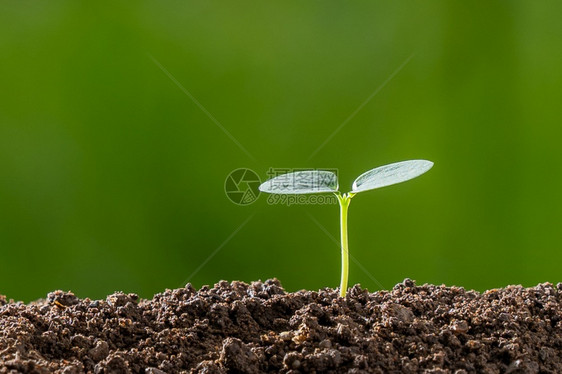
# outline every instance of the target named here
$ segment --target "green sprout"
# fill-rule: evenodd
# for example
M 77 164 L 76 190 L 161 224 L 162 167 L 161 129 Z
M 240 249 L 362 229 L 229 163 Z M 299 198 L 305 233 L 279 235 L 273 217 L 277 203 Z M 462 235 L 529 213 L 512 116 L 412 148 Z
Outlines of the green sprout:
M 319 170 L 299 171 L 280 175 L 266 181 L 259 186 L 259 191 L 275 194 L 302 194 L 325 193 L 334 193 L 339 202 L 340 208 L 341 250 L 342 262 L 341 279 L 339 291 L 341 297 L 345 297 L 347 292 L 349 265 L 349 260 L 347 226 L 347 218 L 349 205 L 352 198 L 358 193 L 400 183 L 418 177 L 432 168 L 433 162 L 425 160 L 409 160 L 382 166 L 368 171 L 360 175 L 353 183 L 351 191 L 343 194 L 338 190 L 338 183 L 337 176 L 334 172 Z

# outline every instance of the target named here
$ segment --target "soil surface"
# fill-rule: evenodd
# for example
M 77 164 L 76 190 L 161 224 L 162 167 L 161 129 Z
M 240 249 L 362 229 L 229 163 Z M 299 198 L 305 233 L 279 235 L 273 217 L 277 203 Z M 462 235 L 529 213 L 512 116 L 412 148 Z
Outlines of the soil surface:
M 532 288 L 513 286 L 481 293 L 461 288 L 429 285 L 417 286 L 407 279 L 390 290 L 371 293 L 357 286 L 353 287 L 346 298 L 340 298 L 334 289 L 286 293 L 277 280 L 248 283 L 222 281 L 212 288 L 204 287 L 198 291 L 190 286 L 157 294 L 150 300 L 141 300 L 134 294 L 115 293 L 102 300 L 79 299 L 69 292 L 56 291 L 48 294 L 46 299 L 31 304 L 15 303 L 0 296 L 0 373 L 207 373 L 452 373 L 562 373 L 562 285 L 541 284 Z

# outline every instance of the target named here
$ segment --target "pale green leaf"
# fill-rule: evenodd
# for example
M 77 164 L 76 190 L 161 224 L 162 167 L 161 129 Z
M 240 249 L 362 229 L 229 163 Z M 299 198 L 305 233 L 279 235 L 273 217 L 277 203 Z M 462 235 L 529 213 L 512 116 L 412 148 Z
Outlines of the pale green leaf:
M 351 192 L 356 193 L 379 188 L 403 182 L 415 178 L 428 171 L 433 166 L 433 162 L 425 160 L 409 160 L 395 163 L 379 167 L 366 172 L 361 175 L 354 181 Z
M 275 194 L 309 194 L 314 193 L 337 192 L 338 186 L 337 175 L 333 172 L 318 170 L 312 170 L 308 171 L 301 171 L 289 173 L 277 176 L 263 183 L 259 186 L 259 190 L 263 192 Z

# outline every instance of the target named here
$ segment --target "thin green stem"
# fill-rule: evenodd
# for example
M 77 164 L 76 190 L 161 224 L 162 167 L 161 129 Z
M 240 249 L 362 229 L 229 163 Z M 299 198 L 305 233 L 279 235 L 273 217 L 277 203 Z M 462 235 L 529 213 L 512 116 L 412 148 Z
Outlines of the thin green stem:
M 347 228 L 347 220 L 348 208 L 353 194 L 349 193 L 347 194 L 336 194 L 339 202 L 340 208 L 340 218 L 341 240 L 341 247 L 342 265 L 340 287 L 340 297 L 346 297 L 348 283 L 349 265 L 348 239 Z

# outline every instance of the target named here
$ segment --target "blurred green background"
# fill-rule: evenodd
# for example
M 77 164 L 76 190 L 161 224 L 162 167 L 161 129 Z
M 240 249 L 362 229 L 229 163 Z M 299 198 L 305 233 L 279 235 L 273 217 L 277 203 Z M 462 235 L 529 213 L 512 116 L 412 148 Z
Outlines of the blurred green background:
M 562 30 L 560 1 L 514 1 L 442 2 L 410 1 L 303 2 L 293 0 L 268 2 L 190 1 L 113 3 L 3 1 L 0 6 L 0 293 L 27 302 L 55 289 L 72 290 L 81 297 L 101 298 L 117 289 L 146 296 L 190 282 L 197 287 L 224 279 L 249 281 L 277 277 L 289 291 L 338 286 L 340 259 L 338 247 L 313 220 L 339 239 L 337 205 L 269 206 L 264 196 L 249 206 L 236 206 L 225 197 L 224 180 L 232 170 L 246 166 L 265 178 L 268 168 L 338 168 L 342 190 L 348 190 L 354 178 L 371 167 L 412 158 L 425 158 L 436 162 L 432 171 L 414 181 L 356 196 L 349 209 L 350 252 L 370 274 L 351 262 L 350 284 L 360 283 L 372 291 L 390 287 L 407 277 L 418 281 L 461 286 L 481 290 L 513 284 L 533 285 L 539 282 L 562 280 L 562 196 Z M 170 73 L 253 157 L 248 156 L 157 64 Z M 340 131 L 328 139 L 351 116 Z

